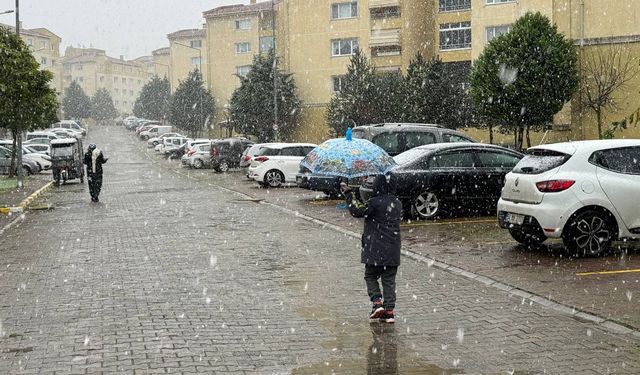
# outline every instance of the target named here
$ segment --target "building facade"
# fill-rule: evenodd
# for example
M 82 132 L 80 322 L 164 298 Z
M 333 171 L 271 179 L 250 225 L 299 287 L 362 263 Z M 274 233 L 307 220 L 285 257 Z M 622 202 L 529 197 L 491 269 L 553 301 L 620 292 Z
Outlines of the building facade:
M 169 42 L 169 62 L 171 73 L 169 77 L 172 91 L 175 91 L 181 80 L 185 79 L 192 70 L 197 69 L 202 73 L 205 82 L 207 79 L 207 49 L 207 33 L 206 29 L 184 29 L 167 35 Z
M 154 68 L 154 71 L 157 76 L 161 78 L 167 78 L 171 83 L 171 66 L 170 47 L 165 47 L 163 48 L 157 49 L 152 52 Z
M 149 81 L 148 65 L 142 62 L 124 60 L 123 56 L 118 59 L 107 56 L 104 50 L 92 48 L 80 48 L 68 47 L 65 51 L 65 55 L 62 61 L 63 88 L 68 87 L 73 80 L 78 83 L 89 97 L 94 95 L 97 89 L 104 88 L 108 91 L 113 99 L 116 109 L 122 114 L 130 114 L 143 86 Z
M 206 21 L 207 35 L 211 36 L 207 41 L 208 65 L 207 78 L 208 86 L 216 102 L 217 123 L 225 121 L 227 116 L 227 105 L 234 91 L 240 84 L 239 76 L 244 76 L 249 72 L 255 54 L 267 53 L 273 49 L 272 16 L 272 9 L 271 2 L 257 3 L 253 1 L 248 5 L 235 5 L 218 7 L 204 12 L 203 15 Z
M 62 80 L 61 73 L 60 52 L 61 38 L 46 28 L 25 29 L 20 26 L 20 37 L 30 49 L 34 57 L 39 64 L 41 70 L 48 70 L 53 74 L 53 78 L 51 85 L 58 92 L 62 92 Z M 15 32 L 15 27 L 10 25 L 0 24 L 0 26 L 10 29 Z

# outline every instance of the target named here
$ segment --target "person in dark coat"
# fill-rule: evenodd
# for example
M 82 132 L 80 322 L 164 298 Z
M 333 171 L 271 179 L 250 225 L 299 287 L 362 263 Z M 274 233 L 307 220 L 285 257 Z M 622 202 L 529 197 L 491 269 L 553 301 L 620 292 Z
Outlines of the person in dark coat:
M 389 176 L 379 175 L 374 180 L 373 195 L 364 205 L 358 202 L 345 184 L 341 185 L 352 217 L 365 217 L 364 229 L 362 240 L 361 262 L 365 264 L 365 279 L 368 293 L 373 305 L 370 319 L 381 319 L 386 322 L 393 323 L 396 298 L 396 284 L 395 280 L 401 256 L 401 244 L 400 225 L 402 213 L 402 203 L 394 194 L 394 190 Z M 382 293 L 380 287 L 378 279 L 382 280 Z
M 103 170 L 102 165 L 107 162 L 108 158 L 105 157 L 101 150 L 97 148 L 95 144 L 90 144 L 87 151 L 84 156 L 84 164 L 86 165 L 89 190 L 92 202 L 98 202 L 102 184 L 103 174 Z

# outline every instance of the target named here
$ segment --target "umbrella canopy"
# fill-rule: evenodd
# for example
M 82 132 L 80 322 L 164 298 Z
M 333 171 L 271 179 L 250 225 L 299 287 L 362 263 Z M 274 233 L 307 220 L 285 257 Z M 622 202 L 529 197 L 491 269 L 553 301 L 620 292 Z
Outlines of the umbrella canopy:
M 391 167 L 396 165 L 395 161 L 380 147 L 364 139 L 353 139 L 351 136 L 351 129 L 348 129 L 346 138 L 331 139 L 326 141 L 314 149 L 301 161 L 301 165 L 309 169 L 311 173 L 330 176 L 339 176 L 349 178 L 383 174 Z

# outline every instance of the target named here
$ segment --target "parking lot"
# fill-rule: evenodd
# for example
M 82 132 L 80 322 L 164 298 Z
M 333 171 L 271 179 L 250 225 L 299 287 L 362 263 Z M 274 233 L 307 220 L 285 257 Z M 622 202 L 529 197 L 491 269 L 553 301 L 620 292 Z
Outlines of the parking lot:
M 640 247 L 638 243 L 620 242 L 615 244 L 616 252 L 597 258 L 571 258 L 565 251 L 560 241 L 548 241 L 540 248 L 528 249 L 517 244 L 506 231 L 499 228 L 496 217 L 491 216 L 469 217 L 460 216 L 445 219 L 428 221 L 415 220 L 403 222 L 403 250 L 424 256 L 535 294 L 577 310 L 591 313 L 623 324 L 636 329 L 640 329 L 640 272 Z M 321 221 L 339 226 L 358 233 L 362 230 L 362 222 L 351 217 L 346 209 L 338 207 L 340 200 L 332 200 L 320 193 L 302 189 L 292 186 L 274 189 L 261 188 L 254 181 L 249 181 L 241 170 L 236 169 L 226 173 L 217 173 L 210 169 L 198 170 L 181 167 L 179 161 L 165 159 L 132 136 L 130 138 L 148 158 L 169 171 L 180 174 L 185 178 L 204 182 L 244 194 L 239 200 L 249 205 L 262 202 L 277 205 Z

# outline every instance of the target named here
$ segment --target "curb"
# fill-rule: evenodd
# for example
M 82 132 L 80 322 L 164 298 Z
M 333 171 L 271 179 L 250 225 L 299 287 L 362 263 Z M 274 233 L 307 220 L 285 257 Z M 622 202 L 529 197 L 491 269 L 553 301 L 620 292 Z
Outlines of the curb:
M 45 192 L 49 190 L 54 184 L 54 182 L 50 181 L 42 187 L 20 202 L 18 206 L 12 207 L 4 207 L 0 208 L 0 214 L 19 213 L 26 211 L 28 207 L 31 203 Z

